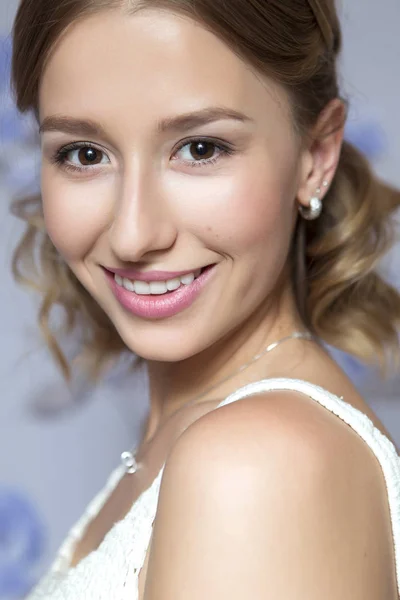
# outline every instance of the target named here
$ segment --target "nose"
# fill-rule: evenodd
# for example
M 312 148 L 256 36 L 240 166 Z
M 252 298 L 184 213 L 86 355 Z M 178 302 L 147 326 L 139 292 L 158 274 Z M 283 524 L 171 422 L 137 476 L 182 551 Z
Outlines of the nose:
M 159 185 L 148 172 L 140 174 L 136 173 L 132 176 L 124 178 L 118 198 L 116 198 L 113 222 L 109 230 L 109 236 L 111 248 L 114 253 L 121 261 L 130 262 L 140 262 L 148 253 L 167 250 L 173 246 L 177 236 L 177 232 L 172 213 Z

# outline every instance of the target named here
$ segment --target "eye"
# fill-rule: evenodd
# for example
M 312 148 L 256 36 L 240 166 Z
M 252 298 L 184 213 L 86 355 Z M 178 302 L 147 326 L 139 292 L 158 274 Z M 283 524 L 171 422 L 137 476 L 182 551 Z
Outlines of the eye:
M 82 148 L 78 151 L 75 151 L 71 154 L 77 154 L 77 159 L 80 164 L 87 166 L 87 165 L 100 164 L 102 163 L 104 156 L 102 152 L 94 148 L 86 147 L 87 148 Z
M 104 151 L 87 143 L 74 143 L 59 149 L 54 156 L 54 162 L 66 169 L 81 171 L 88 170 L 86 169 L 100 165 L 109 164 L 110 160 Z
M 216 145 L 211 142 L 199 140 L 191 142 L 182 147 L 182 150 L 187 147 L 186 155 L 183 159 L 190 159 L 190 156 L 196 160 L 206 160 L 214 157 Z
M 234 150 L 221 143 L 205 139 L 196 139 L 187 141 L 181 145 L 176 154 L 181 155 L 180 158 L 185 163 L 191 166 L 202 166 L 210 163 L 214 164 L 224 155 L 232 154 Z
M 104 164 L 109 162 L 109 160 L 105 153 L 98 149 L 94 147 L 88 146 L 78 148 L 69 150 L 65 156 L 66 160 L 71 163 L 78 166 L 91 166 L 100 164 Z

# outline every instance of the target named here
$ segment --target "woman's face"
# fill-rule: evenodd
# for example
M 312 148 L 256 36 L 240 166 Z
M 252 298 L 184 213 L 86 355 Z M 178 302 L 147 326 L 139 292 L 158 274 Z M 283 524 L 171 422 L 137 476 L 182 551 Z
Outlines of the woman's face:
M 40 87 L 40 116 L 43 152 L 42 187 L 45 218 L 49 236 L 76 276 L 106 312 L 127 345 L 142 358 L 174 362 L 194 355 L 246 324 L 273 297 L 276 284 L 286 262 L 296 211 L 295 201 L 303 166 L 301 146 L 293 131 L 286 95 L 278 86 L 260 77 L 213 34 L 187 18 L 152 9 L 130 17 L 117 10 L 92 16 L 73 25 L 61 39 L 46 67 Z M 113 270 L 127 269 L 117 278 Z

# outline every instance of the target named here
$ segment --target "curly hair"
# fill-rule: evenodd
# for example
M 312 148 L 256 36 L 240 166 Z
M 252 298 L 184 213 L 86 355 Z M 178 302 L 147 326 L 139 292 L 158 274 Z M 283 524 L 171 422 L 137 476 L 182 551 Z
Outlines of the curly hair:
M 262 73 L 272 77 L 284 87 L 290 99 L 295 127 L 302 135 L 306 135 L 326 105 L 339 96 L 337 58 L 341 48 L 341 31 L 334 0 L 230 0 L 226 2 L 211 0 L 22 0 L 14 25 L 12 81 L 18 107 L 21 112 L 32 111 L 38 115 L 38 92 L 43 70 L 54 46 L 71 23 L 95 12 L 120 8 L 130 14 L 149 7 L 175 11 L 196 20 L 222 39 L 234 52 Z M 377 273 L 377 265 L 394 241 L 395 230 L 394 211 L 400 207 L 400 192 L 377 180 L 363 154 L 344 141 L 335 177 L 325 199 L 322 217 L 315 221 L 298 220 L 291 250 L 293 283 L 298 308 L 305 325 L 321 339 L 368 362 L 377 362 L 384 368 L 392 358 L 399 358 L 400 294 Z M 12 212 L 27 222 L 27 229 L 15 252 L 12 270 L 18 280 L 36 289 L 42 296 L 39 318 L 41 328 L 52 352 L 67 378 L 70 373 L 70 366 L 60 347 L 50 319 L 53 307 L 62 306 L 65 316 L 62 331 L 70 334 L 79 324 L 82 334 L 81 355 L 92 376 L 97 377 L 109 361 L 127 349 L 109 319 L 65 264 L 60 261 L 56 250 L 46 233 L 40 197 L 14 200 Z

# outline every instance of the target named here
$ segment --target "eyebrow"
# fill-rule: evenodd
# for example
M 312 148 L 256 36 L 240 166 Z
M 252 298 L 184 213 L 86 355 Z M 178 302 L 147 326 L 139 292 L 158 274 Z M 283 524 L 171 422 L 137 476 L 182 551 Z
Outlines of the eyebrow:
M 174 132 L 181 132 L 219 120 L 235 120 L 241 122 L 252 122 L 251 118 L 244 114 L 226 107 L 217 106 L 215 107 L 210 107 L 197 111 L 161 120 L 157 125 L 157 133 Z M 105 130 L 96 122 L 89 120 L 83 120 L 61 115 L 53 115 L 45 118 L 41 124 L 39 129 L 40 133 L 56 131 L 74 135 L 83 135 L 101 137 L 106 137 Z
M 74 135 L 78 135 L 85 134 L 83 135 L 102 137 L 105 133 L 104 129 L 94 121 L 79 119 L 61 115 L 52 116 L 46 117 L 41 124 L 39 130 L 40 133 L 49 132 L 61 132 Z
M 157 129 L 160 134 L 169 131 L 174 131 L 178 132 L 191 129 L 200 126 L 219 120 L 235 120 L 241 122 L 248 122 L 253 121 L 248 116 L 235 110 L 220 106 L 213 107 L 209 107 L 198 111 L 185 114 L 170 118 L 164 119 L 158 123 Z

